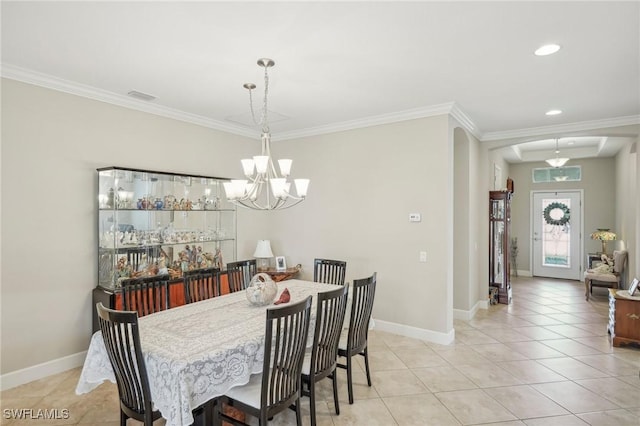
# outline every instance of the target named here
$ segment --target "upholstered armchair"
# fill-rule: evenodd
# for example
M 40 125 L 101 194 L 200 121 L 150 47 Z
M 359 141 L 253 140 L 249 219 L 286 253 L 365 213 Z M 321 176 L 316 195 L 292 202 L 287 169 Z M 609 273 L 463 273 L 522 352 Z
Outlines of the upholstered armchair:
M 620 287 L 621 278 L 627 261 L 628 252 L 625 249 L 620 251 L 614 251 L 613 256 L 613 270 L 605 272 L 599 268 L 589 269 L 584 272 L 585 292 L 585 297 L 588 302 L 593 286 L 607 287 L 616 289 Z

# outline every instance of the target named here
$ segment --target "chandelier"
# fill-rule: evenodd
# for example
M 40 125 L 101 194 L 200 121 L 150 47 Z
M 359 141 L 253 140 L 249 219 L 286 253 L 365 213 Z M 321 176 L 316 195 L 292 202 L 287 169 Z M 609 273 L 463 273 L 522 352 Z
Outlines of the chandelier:
M 559 154 L 560 152 L 558 146 L 558 140 L 556 137 L 555 143 L 556 141 L 556 145 L 555 154 L 556 154 L 555 158 L 553 158 L 545 160 L 549 165 L 555 168 L 558 168 L 564 166 L 564 165 L 568 160 L 569 162 L 569 158 L 559 158 Z
M 276 64 L 272 59 L 262 58 L 257 61 L 258 65 L 264 68 L 264 95 L 260 120 L 256 120 L 253 104 L 252 90 L 256 88 L 255 84 L 247 83 L 242 86 L 249 91 L 249 101 L 251 113 L 254 124 L 261 126 L 261 154 L 249 159 L 242 159 L 241 163 L 246 179 L 233 180 L 224 183 L 225 192 L 228 200 L 236 205 L 257 210 L 272 210 L 289 208 L 303 201 L 306 197 L 309 179 L 295 179 L 296 196 L 291 191 L 291 182 L 287 181 L 290 174 L 292 159 L 278 159 L 280 175 L 277 171 L 272 159 L 270 150 L 271 136 L 268 121 L 267 101 L 269 82 L 268 69 Z

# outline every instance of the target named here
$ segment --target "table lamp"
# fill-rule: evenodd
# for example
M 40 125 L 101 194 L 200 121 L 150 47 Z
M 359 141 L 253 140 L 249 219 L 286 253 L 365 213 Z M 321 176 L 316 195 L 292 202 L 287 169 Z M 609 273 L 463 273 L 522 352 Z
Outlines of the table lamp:
M 600 240 L 602 244 L 602 254 L 606 254 L 606 241 L 613 241 L 617 239 L 616 233 L 608 231 L 609 229 L 600 228 L 596 232 L 591 233 L 591 239 L 596 240 Z
M 272 252 L 270 244 L 270 240 L 258 240 L 257 244 L 256 249 L 253 256 L 257 259 L 257 269 L 260 271 L 268 270 L 269 266 L 269 259 L 274 256 Z

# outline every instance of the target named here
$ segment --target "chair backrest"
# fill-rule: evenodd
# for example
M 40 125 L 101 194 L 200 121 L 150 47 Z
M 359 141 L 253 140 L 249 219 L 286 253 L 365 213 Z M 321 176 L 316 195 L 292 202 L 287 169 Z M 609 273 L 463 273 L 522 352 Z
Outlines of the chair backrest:
M 122 291 L 123 310 L 128 311 L 137 311 L 138 316 L 143 316 L 170 308 L 170 301 L 168 284 L 169 280 L 169 274 L 129 279 L 121 281 Z
M 121 406 L 125 412 L 124 407 L 139 416 L 151 415 L 153 411 L 146 367 L 142 355 L 138 325 L 138 314 L 134 311 L 118 311 L 106 308 L 99 302 L 96 306 L 101 331 L 107 353 L 115 375 Z M 130 417 L 132 413 L 127 413 Z
M 613 255 L 614 265 L 614 272 L 618 273 L 622 273 L 624 269 L 627 259 L 628 252 L 625 250 L 621 250 L 619 251 L 614 251 Z
M 256 259 L 252 259 L 248 260 L 245 260 L 227 263 L 227 273 L 230 292 L 234 292 L 246 289 L 253 276 L 257 274 L 257 266 Z
M 310 370 L 310 375 L 319 378 L 325 377 L 333 372 L 336 368 L 338 347 L 341 333 L 343 327 L 347 304 L 349 284 L 328 292 L 320 292 L 317 296 L 317 306 L 315 322 L 314 340 L 312 348 Z
M 345 281 L 346 263 L 345 261 L 326 259 L 322 259 L 316 258 L 314 261 L 314 277 L 313 281 L 323 283 L 340 285 L 344 285 Z
M 288 306 L 267 309 L 266 319 L 265 346 L 261 394 L 261 407 L 266 407 L 267 417 L 271 417 L 272 413 L 276 413 L 289 406 L 299 397 L 301 388 L 301 373 L 308 333 L 312 298 L 308 296 L 305 300 Z
M 202 268 L 183 272 L 183 274 L 185 297 L 185 303 L 191 303 L 219 296 L 221 295 L 220 274 L 220 270 L 217 268 Z
M 372 276 L 367 278 L 354 280 L 352 290 L 352 300 L 347 341 L 347 350 L 351 353 L 359 353 L 367 346 L 368 330 L 374 301 L 376 284 L 376 275 L 375 271 Z

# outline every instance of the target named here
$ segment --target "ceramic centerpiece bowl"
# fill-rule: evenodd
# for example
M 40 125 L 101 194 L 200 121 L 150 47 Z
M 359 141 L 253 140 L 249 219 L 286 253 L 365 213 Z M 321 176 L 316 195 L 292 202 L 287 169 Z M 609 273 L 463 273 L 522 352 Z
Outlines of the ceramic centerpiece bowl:
M 271 304 L 274 300 L 278 290 L 277 285 L 269 275 L 265 273 L 257 273 L 251 280 L 245 292 L 247 298 L 252 305 L 259 306 L 263 306 Z

